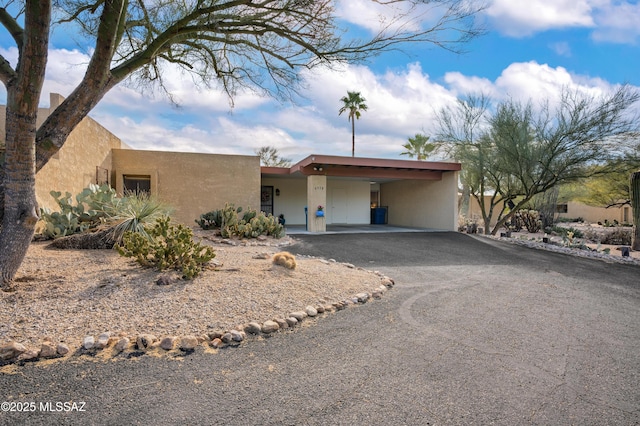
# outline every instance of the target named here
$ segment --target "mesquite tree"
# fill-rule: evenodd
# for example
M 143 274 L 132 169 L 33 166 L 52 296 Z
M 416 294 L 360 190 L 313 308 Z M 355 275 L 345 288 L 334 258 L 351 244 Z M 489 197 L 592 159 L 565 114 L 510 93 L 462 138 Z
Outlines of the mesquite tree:
M 578 91 L 563 90 L 559 104 L 553 109 L 547 103 L 537 111 L 531 104 L 512 100 L 500 102 L 491 113 L 486 102 L 461 101 L 456 108 L 443 109 L 439 114 L 440 129 L 438 137 L 463 164 L 462 181 L 471 188 L 471 194 L 480 204 L 487 234 L 494 214 L 497 209 L 497 222 L 490 232 L 496 234 L 518 210 L 528 204 L 536 195 L 563 184 L 580 181 L 605 170 L 592 165 L 605 163 L 624 151 L 638 123 L 631 113 L 632 106 L 640 99 L 640 93 L 629 86 L 622 86 L 613 92 L 601 97 L 588 96 Z M 473 129 L 473 138 L 468 136 Z
M 156 84 L 162 88 L 163 68 L 167 63 L 182 67 L 207 85 L 219 87 L 232 97 L 238 88 L 247 87 L 284 99 L 299 87 L 299 70 L 359 61 L 409 42 L 432 43 L 452 49 L 479 33 L 472 19 L 479 8 L 464 0 L 406 0 L 390 1 L 370 0 L 373 5 L 389 14 L 380 23 L 380 31 L 366 40 L 351 39 L 346 28 L 342 26 L 333 0 L 185 0 L 181 1 L 105 0 L 88 1 L 82 0 L 0 0 L 0 23 L 11 36 L 18 51 L 18 63 L 14 66 L 0 55 L 0 79 L 7 89 L 6 152 L 0 151 L 0 208 L 2 227 L 0 233 L 0 287 L 9 287 L 27 251 L 38 215 L 35 193 L 35 174 L 61 148 L 71 131 L 113 87 L 127 79 L 138 84 Z M 37 130 L 36 113 L 45 73 L 53 4 L 56 8 L 56 24 L 82 36 L 91 47 L 91 56 L 84 78 Z

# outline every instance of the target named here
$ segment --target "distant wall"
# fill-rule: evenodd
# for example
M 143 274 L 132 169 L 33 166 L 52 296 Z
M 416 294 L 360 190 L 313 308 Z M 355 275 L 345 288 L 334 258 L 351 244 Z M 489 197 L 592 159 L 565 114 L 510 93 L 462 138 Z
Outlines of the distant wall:
M 615 220 L 621 223 L 630 223 L 632 220 L 630 206 L 614 207 L 608 208 L 591 206 L 581 203 L 573 201 L 565 203 L 558 203 L 558 209 L 563 212 L 566 208 L 566 213 L 556 213 L 556 218 L 575 219 L 580 218 L 586 222 L 592 223 L 603 222 L 607 220 L 611 222 Z M 478 201 L 471 197 L 469 205 L 469 211 L 468 218 L 476 220 L 479 225 L 483 226 L 481 210 Z M 494 208 L 494 214 L 490 225 L 494 226 L 497 222 L 497 217 L 498 213 Z M 485 202 L 488 206 L 491 201 L 489 196 L 485 196 Z M 502 208 L 502 204 L 498 204 L 498 210 Z
M 585 221 L 591 223 L 603 222 L 607 220 L 611 222 L 615 220 L 621 223 L 628 223 L 632 222 L 631 209 L 629 206 L 615 207 L 608 208 L 591 206 L 576 202 L 567 202 L 566 207 L 567 213 L 559 213 L 557 217 L 574 219 L 581 218 Z
M 62 147 L 36 175 L 36 197 L 40 206 L 55 209 L 59 209 L 49 191 L 69 192 L 74 196 L 79 193 L 91 183 L 96 183 L 96 177 L 97 167 L 103 168 L 105 177 L 109 175 L 111 167 L 111 150 L 120 148 L 124 145 L 118 138 L 90 117 L 86 117 L 71 133 Z M 49 115 L 65 98 L 57 94 L 50 94 L 50 108 L 40 108 L 37 121 L 39 126 Z M 6 106 L 0 106 L 0 136 L 4 142 L 5 128 Z
M 194 221 L 202 214 L 217 209 L 223 208 L 226 202 L 233 203 L 237 207 L 260 209 L 260 170 L 259 157 L 255 156 L 225 155 L 114 149 L 113 154 L 113 167 L 115 188 L 121 195 L 124 188 L 123 177 L 127 175 L 138 176 L 149 176 L 151 181 L 151 193 L 174 208 L 173 218 L 177 221 L 189 226 L 196 226 Z

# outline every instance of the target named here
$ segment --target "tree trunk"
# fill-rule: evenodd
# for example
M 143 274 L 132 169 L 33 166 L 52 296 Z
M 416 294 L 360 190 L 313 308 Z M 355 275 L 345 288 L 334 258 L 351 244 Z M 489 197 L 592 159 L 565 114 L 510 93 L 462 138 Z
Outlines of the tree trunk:
M 640 170 L 631 174 L 630 181 L 630 190 L 632 210 L 633 222 L 632 250 L 636 251 L 640 251 Z
M 355 119 L 356 118 L 352 117 L 352 157 L 356 156 L 355 155 Z
M 46 68 L 51 11 L 50 2 L 42 0 L 26 1 L 25 12 L 25 30 L 15 77 L 7 81 L 6 136 L 6 148 L 3 167 L 4 205 L 4 213 L 0 235 L 0 286 L 5 290 L 10 289 L 11 284 L 27 252 L 38 218 L 38 208 L 35 195 L 35 152 L 36 116 Z

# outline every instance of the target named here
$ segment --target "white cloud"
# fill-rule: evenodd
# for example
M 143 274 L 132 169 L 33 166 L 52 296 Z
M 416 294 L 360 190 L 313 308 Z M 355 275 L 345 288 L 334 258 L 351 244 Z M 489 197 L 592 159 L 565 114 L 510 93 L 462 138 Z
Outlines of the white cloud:
M 494 0 L 486 11 L 495 27 L 507 35 L 517 37 L 527 36 L 539 31 L 555 28 L 578 27 L 594 27 L 594 21 L 591 15 L 593 0 Z
M 493 0 L 485 12 L 494 27 L 501 33 L 514 37 L 523 37 L 551 29 L 582 28 L 590 28 L 592 39 L 602 42 L 625 43 L 635 44 L 640 36 L 640 5 L 637 1 L 631 2 L 624 0 Z M 569 51 L 564 43 L 556 43 L 551 46 L 559 55 L 566 56 Z
M 469 92 L 483 92 L 497 100 L 513 98 L 538 104 L 545 98 L 554 103 L 563 87 L 583 90 L 595 96 L 612 91 L 612 85 L 601 79 L 576 75 L 561 67 L 552 67 L 532 61 L 510 64 L 494 82 L 486 78 L 454 72 L 445 74 L 443 83 L 433 82 L 418 64 L 410 64 L 404 68 L 376 74 L 364 66 L 349 66 L 338 72 L 318 69 L 311 74 L 306 74 L 307 86 L 306 98 L 301 105 L 258 106 L 237 113 L 227 114 L 212 111 L 206 118 L 199 114 L 195 120 L 188 112 L 175 111 L 165 102 L 152 105 L 142 102 L 150 111 L 138 118 L 126 118 L 127 111 L 114 111 L 108 107 L 98 107 L 94 116 L 102 124 L 135 148 L 230 154 L 253 154 L 255 149 L 267 145 L 276 147 L 282 156 L 297 161 L 312 153 L 350 156 L 351 152 L 351 127 L 345 115 L 339 116 L 340 99 L 349 90 L 359 90 L 367 100 L 369 108 L 356 123 L 356 155 L 364 157 L 400 158 L 401 146 L 411 136 L 424 130 L 429 135 L 435 128 L 433 113 Z
M 565 57 L 571 57 L 572 55 L 571 48 L 568 42 L 557 42 L 553 43 L 549 46 L 557 55 Z
M 624 2 L 625 3 L 608 4 L 599 9 L 595 17 L 598 26 L 594 31 L 592 35 L 593 39 L 597 41 L 606 41 L 620 43 L 630 43 L 635 44 L 640 36 L 640 4 Z

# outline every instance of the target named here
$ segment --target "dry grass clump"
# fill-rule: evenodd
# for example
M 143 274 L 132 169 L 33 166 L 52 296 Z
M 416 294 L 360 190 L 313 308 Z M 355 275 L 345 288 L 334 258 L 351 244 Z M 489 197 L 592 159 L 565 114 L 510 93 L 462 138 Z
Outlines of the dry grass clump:
M 282 266 L 292 270 L 296 268 L 296 263 L 295 256 L 290 253 L 286 251 L 282 251 L 284 252 L 279 252 L 274 254 L 272 259 L 274 264 Z

